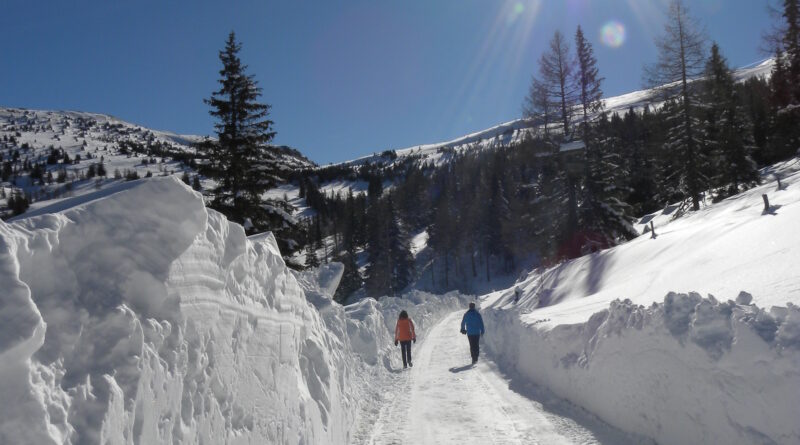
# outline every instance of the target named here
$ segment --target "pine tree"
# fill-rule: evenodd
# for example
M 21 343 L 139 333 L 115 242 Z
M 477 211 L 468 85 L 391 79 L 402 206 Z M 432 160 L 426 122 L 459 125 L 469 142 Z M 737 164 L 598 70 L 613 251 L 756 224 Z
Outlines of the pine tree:
M 676 106 L 671 109 L 672 113 L 667 117 L 670 127 L 667 141 L 663 148 L 680 162 L 676 165 L 680 184 L 679 188 L 684 197 L 690 200 L 693 210 L 699 210 L 701 195 L 709 186 L 709 181 L 704 172 L 708 167 L 708 158 L 703 152 L 701 127 L 696 110 L 698 106 L 697 89 L 691 80 L 700 76 L 705 68 L 705 38 L 700 30 L 698 23 L 690 16 L 687 8 L 681 0 L 673 0 L 670 5 L 664 35 L 655 41 L 658 49 L 658 62 L 648 68 L 646 73 L 650 82 L 654 85 L 674 85 L 667 88 L 665 92 L 669 98 L 675 101 Z
M 714 172 L 711 183 L 718 189 L 716 198 L 721 199 L 738 193 L 741 186 L 749 187 L 758 183 L 759 175 L 751 154 L 754 147 L 749 123 L 737 99 L 733 75 L 725 59 L 720 53 L 718 45 L 714 43 L 711 48 L 711 55 L 706 68 L 704 100 L 706 106 L 705 111 L 706 138 L 707 152 L 712 155 L 714 162 Z
M 239 58 L 241 44 L 236 41 L 235 34 L 230 32 L 225 48 L 218 54 L 223 66 L 220 72 L 220 89 L 204 102 L 211 107 L 210 114 L 216 118 L 215 128 L 217 140 L 208 139 L 199 145 L 200 150 L 208 161 L 200 167 L 203 174 L 216 181 L 217 185 L 210 193 L 212 207 L 221 211 L 232 220 L 242 223 L 248 217 L 257 230 L 265 230 L 269 216 L 262 207 L 261 196 L 277 179 L 274 155 L 267 145 L 275 135 L 272 126 L 273 122 L 267 118 L 271 106 L 257 102 L 262 92 L 253 76 L 246 74 L 246 67 Z

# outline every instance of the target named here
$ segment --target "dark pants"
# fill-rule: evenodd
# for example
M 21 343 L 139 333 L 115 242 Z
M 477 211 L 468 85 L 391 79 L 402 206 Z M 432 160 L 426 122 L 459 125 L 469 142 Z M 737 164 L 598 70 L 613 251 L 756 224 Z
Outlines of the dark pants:
M 473 363 L 477 362 L 479 354 L 479 346 L 480 334 L 476 335 L 468 335 L 468 338 L 470 346 L 470 350 L 472 358 Z
M 401 341 L 400 343 L 401 347 L 401 351 L 404 368 L 412 362 L 411 353 L 411 341 Z

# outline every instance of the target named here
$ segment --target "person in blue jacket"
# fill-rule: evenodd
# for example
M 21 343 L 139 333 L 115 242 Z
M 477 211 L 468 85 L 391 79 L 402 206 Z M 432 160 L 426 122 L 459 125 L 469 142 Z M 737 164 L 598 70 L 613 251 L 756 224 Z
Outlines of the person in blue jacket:
M 485 332 L 482 316 L 480 314 L 475 308 L 475 304 L 470 302 L 468 311 L 464 315 L 462 319 L 460 332 L 467 335 L 469 342 L 473 365 L 477 362 L 479 354 L 479 344 L 480 338 Z

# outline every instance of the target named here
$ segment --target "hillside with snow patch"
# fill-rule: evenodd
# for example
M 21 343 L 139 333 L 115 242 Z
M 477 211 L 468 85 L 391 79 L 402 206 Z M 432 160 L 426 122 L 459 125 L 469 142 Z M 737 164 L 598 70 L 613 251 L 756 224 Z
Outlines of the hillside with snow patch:
M 112 184 L 139 177 L 174 175 L 192 180 L 197 176 L 194 144 L 201 141 L 203 136 L 183 135 L 150 129 L 106 115 L 86 112 L 31 110 L 0 107 L 0 167 L 10 169 L 9 177 L 0 181 L 4 196 L 0 196 L 0 210 L 14 191 L 19 191 L 29 198 L 31 209 L 52 205 L 54 201 L 88 194 Z M 314 167 L 313 163 L 294 150 L 287 147 L 275 147 L 274 153 L 278 160 L 277 165 L 287 172 Z M 204 178 L 198 177 L 198 182 L 205 188 L 214 184 Z M 36 174 L 31 174 L 30 167 L 39 164 L 43 166 Z M 101 163 L 106 174 L 95 171 Z

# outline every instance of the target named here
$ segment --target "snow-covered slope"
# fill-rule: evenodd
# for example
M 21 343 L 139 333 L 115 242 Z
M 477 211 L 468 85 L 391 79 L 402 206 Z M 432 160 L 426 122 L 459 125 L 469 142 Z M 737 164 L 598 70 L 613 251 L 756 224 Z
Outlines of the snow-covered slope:
M 0 107 L 0 167 L 8 161 L 15 172 L 6 182 L 0 181 L 6 195 L 10 196 L 12 189 L 19 189 L 32 200 L 31 209 L 50 205 L 55 201 L 68 197 L 80 196 L 104 187 L 111 183 L 124 181 L 127 175 L 140 177 L 173 175 L 194 177 L 196 173 L 191 167 L 195 151 L 193 144 L 201 140 L 201 136 L 183 135 L 150 129 L 123 121 L 107 115 L 86 112 L 31 110 Z M 310 168 L 315 165 L 295 150 L 285 147 L 275 147 L 275 153 L 279 160 L 278 164 L 287 171 Z M 42 180 L 34 179 L 23 168 L 26 161 L 30 164 L 45 164 Z M 102 163 L 107 174 L 92 176 L 88 172 Z M 0 196 L 0 208 L 5 204 L 5 199 Z M 48 161 L 54 150 L 58 155 Z
M 389 327 L 399 308 L 406 308 L 424 323 L 464 305 L 459 296 L 434 297 L 427 295 L 360 305 L 347 310 L 329 299 L 341 270 L 298 279 L 285 265 L 270 233 L 246 238 L 242 227 L 205 208 L 201 196 L 173 177 L 134 181 L 114 193 L 101 191 L 62 211 L 0 223 L 0 415 L 0 443 L 28 444 L 127 443 L 243 443 L 297 444 L 350 443 L 383 397 L 381 378 L 398 365 L 389 339 Z M 360 339 L 372 339 L 369 348 Z
M 446 162 L 453 152 L 476 149 L 483 149 L 504 146 L 521 141 L 533 130 L 542 125 L 535 120 L 516 119 L 445 142 L 426 144 L 395 150 L 396 159 L 389 158 L 382 152 L 339 164 L 357 166 L 369 163 L 379 163 L 387 165 L 401 162 L 410 157 L 435 164 Z M 647 105 L 658 107 L 663 101 L 660 97 L 659 88 L 641 90 L 604 99 L 605 111 L 611 114 L 616 113 L 623 114 L 631 107 L 639 111 Z M 749 66 L 743 67 L 734 71 L 734 76 L 737 81 L 743 81 L 750 78 L 760 76 L 768 76 L 771 72 L 774 65 L 774 59 L 768 59 Z
M 800 158 L 765 169 L 763 185 L 679 219 L 671 219 L 672 207 L 643 219 L 641 227 L 654 220 L 656 238 L 647 233 L 623 245 L 530 273 L 517 284 L 522 297 L 514 304 L 514 287 L 485 296 L 483 302 L 491 328 L 487 344 L 504 367 L 587 409 L 622 430 L 649 437 L 663 444 L 702 443 L 748 444 L 753 443 L 800 444 L 797 410 L 800 394 L 800 238 L 796 232 L 800 218 Z M 761 194 L 768 194 L 771 207 L 765 210 Z M 778 188 L 775 175 L 782 178 Z

